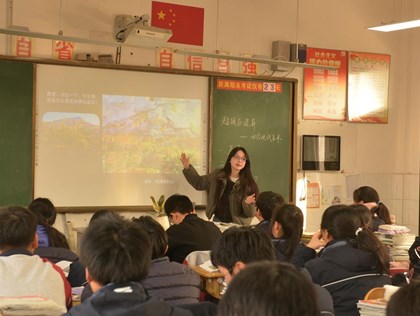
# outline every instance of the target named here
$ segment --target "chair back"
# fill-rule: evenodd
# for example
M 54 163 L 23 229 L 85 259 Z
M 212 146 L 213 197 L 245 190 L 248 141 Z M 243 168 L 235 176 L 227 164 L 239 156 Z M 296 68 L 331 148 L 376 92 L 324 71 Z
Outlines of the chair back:
M 383 287 L 374 287 L 376 288 L 372 288 L 368 293 L 367 292 L 364 298 L 366 300 L 382 298 L 384 298 L 385 292 L 385 288 Z

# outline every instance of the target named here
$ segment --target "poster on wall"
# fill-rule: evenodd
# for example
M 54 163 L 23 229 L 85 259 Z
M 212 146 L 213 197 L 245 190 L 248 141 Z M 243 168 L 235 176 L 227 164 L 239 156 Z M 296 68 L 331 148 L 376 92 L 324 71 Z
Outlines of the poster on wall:
M 307 48 L 307 62 L 310 64 L 315 64 L 327 66 L 334 66 L 338 68 L 334 70 L 314 69 L 305 68 L 304 73 L 304 82 L 303 93 L 304 97 L 303 106 L 303 119 L 341 121 L 345 121 L 346 117 L 346 99 L 347 77 L 347 51 L 318 48 Z
M 389 85 L 390 55 L 369 53 L 353 52 L 349 52 L 348 97 L 348 120 L 352 122 L 377 123 L 388 123 L 388 89 Z

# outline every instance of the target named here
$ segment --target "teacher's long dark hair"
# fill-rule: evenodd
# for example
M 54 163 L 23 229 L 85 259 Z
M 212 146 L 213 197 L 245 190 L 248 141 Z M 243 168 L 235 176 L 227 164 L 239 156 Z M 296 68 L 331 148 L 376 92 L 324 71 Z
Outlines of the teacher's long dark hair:
M 215 197 L 216 201 L 215 202 L 216 206 L 219 201 L 223 185 L 222 179 L 228 179 L 231 174 L 232 170 L 230 160 L 236 155 L 238 151 L 243 151 L 246 158 L 246 162 L 244 168 L 240 171 L 239 176 L 240 174 L 239 181 L 240 189 L 246 197 L 247 196 L 255 193 L 257 199 L 259 192 L 258 187 L 253 177 L 251 170 L 251 162 L 248 153 L 245 148 L 239 146 L 232 149 L 228 155 L 224 166 L 221 170 L 219 174 L 220 178 L 218 182 Z

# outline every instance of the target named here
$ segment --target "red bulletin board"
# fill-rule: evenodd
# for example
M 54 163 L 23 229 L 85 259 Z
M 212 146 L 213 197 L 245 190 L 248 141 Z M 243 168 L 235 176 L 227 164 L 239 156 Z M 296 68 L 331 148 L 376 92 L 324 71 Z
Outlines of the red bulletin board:
M 347 78 L 347 51 L 318 48 L 307 48 L 307 63 L 314 64 L 339 67 L 335 70 L 329 70 L 305 68 L 304 73 L 304 80 L 303 93 L 304 97 L 303 108 L 303 119 L 323 120 L 346 121 L 346 100 Z

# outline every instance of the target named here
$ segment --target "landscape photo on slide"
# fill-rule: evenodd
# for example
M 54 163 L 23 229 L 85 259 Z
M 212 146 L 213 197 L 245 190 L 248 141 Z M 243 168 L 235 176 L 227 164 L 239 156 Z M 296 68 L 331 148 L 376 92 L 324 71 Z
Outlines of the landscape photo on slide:
M 86 148 L 100 145 L 100 119 L 96 114 L 88 113 L 51 112 L 46 112 L 42 117 L 42 143 L 48 144 L 48 148 L 57 150 L 64 149 L 69 150 Z
M 138 96 L 102 95 L 102 142 L 103 172 L 108 173 L 131 173 L 154 174 L 179 174 L 181 169 L 179 159 L 180 152 L 188 151 L 189 156 L 200 162 L 203 158 L 202 141 L 203 134 L 201 100 L 195 99 L 167 98 L 158 98 Z

